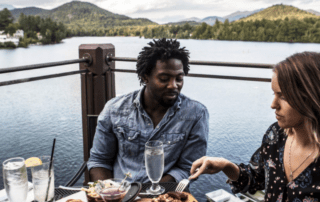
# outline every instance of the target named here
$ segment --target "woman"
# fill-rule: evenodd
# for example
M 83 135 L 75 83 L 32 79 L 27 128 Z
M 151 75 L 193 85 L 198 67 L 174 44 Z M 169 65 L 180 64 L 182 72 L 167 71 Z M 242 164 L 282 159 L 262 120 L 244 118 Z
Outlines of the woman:
M 318 201 L 320 198 L 320 162 L 318 159 L 320 146 L 319 142 L 320 130 L 320 54 L 312 52 L 306 52 L 293 55 L 275 66 L 271 84 L 274 92 L 274 97 L 271 107 L 275 111 L 277 122 L 271 125 L 264 135 L 261 146 L 253 155 L 249 165 L 241 164 L 237 165 L 223 158 L 209 157 L 203 157 L 195 161 L 192 166 L 190 179 L 194 179 L 203 174 L 213 174 L 222 171 L 229 177 L 228 181 L 234 193 L 243 192 L 255 193 L 258 190 L 265 189 L 265 201 Z

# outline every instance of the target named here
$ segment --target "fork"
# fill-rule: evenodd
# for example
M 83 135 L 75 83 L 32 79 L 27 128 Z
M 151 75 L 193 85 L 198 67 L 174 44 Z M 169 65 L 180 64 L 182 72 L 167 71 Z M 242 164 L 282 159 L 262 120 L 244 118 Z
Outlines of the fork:
M 189 179 L 185 179 L 181 180 L 177 186 L 175 191 L 178 192 L 184 192 L 182 191 L 186 188 L 190 181 Z
M 182 191 L 186 188 L 190 181 L 189 179 L 185 179 L 181 180 L 177 186 L 175 191 L 178 192 L 184 192 Z M 198 172 L 199 168 L 198 167 L 195 171 L 195 173 L 193 175 L 197 172 Z M 195 180 L 194 178 L 193 180 Z

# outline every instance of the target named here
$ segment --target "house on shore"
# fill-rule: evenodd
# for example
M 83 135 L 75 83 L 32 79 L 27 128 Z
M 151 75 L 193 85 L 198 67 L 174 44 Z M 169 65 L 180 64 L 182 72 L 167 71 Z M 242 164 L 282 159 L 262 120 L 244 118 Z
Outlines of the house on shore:
M 4 31 L 0 31 L 0 43 L 11 42 L 13 42 L 17 47 L 19 43 L 19 38 L 23 38 L 24 36 L 24 31 L 22 30 L 17 30 L 16 33 L 13 34 L 13 36 L 11 36 L 8 34 L 4 33 Z

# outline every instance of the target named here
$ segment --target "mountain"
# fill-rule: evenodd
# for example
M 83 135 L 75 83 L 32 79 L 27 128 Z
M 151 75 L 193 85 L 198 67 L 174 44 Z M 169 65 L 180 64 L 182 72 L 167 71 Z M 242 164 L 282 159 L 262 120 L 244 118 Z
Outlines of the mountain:
M 228 19 L 230 23 L 231 22 L 235 21 L 237 20 L 248 16 L 261 11 L 265 9 L 263 8 L 260 9 L 252 11 L 238 11 L 223 17 L 224 19 Z
M 183 25 L 187 23 L 192 26 L 201 24 L 201 22 L 191 21 L 181 21 L 177 22 L 171 22 L 164 24 L 167 25 L 179 25 L 179 26 Z
M 204 22 L 210 25 L 214 25 L 216 21 L 217 18 L 218 20 L 219 21 L 224 22 L 225 19 L 221 17 L 217 16 L 210 16 L 208 17 L 207 17 L 201 20 L 200 22 Z
M 199 22 L 201 21 L 201 19 L 196 17 L 190 17 L 192 18 L 187 18 L 181 21 L 186 21 L 186 22 L 190 21 Z
M 20 8 L 11 10 L 11 12 L 15 20 L 16 21 L 17 21 L 21 13 L 24 13 L 26 15 L 37 15 L 43 12 L 46 12 L 50 10 L 48 10 L 35 7 L 27 7 L 25 8 Z
M 287 17 L 290 19 L 294 18 L 300 20 L 306 18 L 320 18 L 320 17 L 306 11 L 299 9 L 295 7 L 281 4 L 279 5 L 275 5 L 265 9 L 259 12 L 249 16 L 245 18 L 240 19 L 240 21 L 248 21 L 252 20 L 252 21 L 265 19 L 270 20 L 276 20 L 280 19 L 283 20 Z
M 54 9 L 47 12 L 43 12 L 38 15 L 43 18 L 48 17 L 58 22 L 62 22 L 70 28 L 73 29 L 81 28 L 83 27 L 87 29 L 95 29 L 111 27 L 118 26 L 126 26 L 147 25 L 156 24 L 148 19 L 142 18 L 133 19 L 127 16 L 123 15 L 115 14 L 90 3 L 77 1 L 72 1 L 72 2 L 64 4 Z
M 306 10 L 306 11 L 315 15 L 320 16 L 320 12 L 310 9 L 308 10 Z
M 194 17 L 185 19 L 181 21 L 180 21 L 176 23 L 183 24 L 186 22 L 189 22 L 189 24 L 193 24 L 190 22 L 204 22 L 210 25 L 214 25 L 217 18 L 220 22 L 224 22 L 227 18 L 229 21 L 230 22 L 235 21 L 239 19 L 243 18 L 258 12 L 262 11 L 265 8 L 262 8 L 257 10 L 251 11 L 239 11 L 235 12 L 223 17 L 215 16 L 211 16 L 201 19 Z
M 127 26 L 148 25 L 152 25 L 156 24 L 148 19 L 140 18 L 134 19 L 124 15 L 121 15 L 110 12 L 90 3 L 77 1 L 74 1 L 67 3 L 60 6 L 51 10 L 47 10 L 41 9 L 35 7 L 31 8 L 25 8 L 24 10 L 20 10 L 14 11 L 15 15 L 13 16 L 19 16 L 21 12 L 26 12 L 31 15 L 36 15 L 42 18 L 50 18 L 57 22 L 61 22 L 65 24 L 69 28 L 75 30 L 95 30 L 118 26 Z
M 12 10 L 16 8 L 11 5 L 7 4 L 0 4 L 0 10 L 4 10 L 2 9 L 7 8 L 8 10 Z

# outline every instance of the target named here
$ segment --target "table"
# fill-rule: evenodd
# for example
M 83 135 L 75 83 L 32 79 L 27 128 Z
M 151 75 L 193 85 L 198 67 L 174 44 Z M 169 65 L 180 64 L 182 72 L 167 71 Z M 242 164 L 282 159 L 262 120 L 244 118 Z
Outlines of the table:
M 73 194 L 78 192 L 80 191 L 74 190 L 67 190 L 59 188 L 55 188 L 55 200 L 58 200 Z M 175 191 L 176 187 L 177 187 L 178 183 L 174 182 L 166 182 L 164 183 L 158 183 L 161 185 L 165 188 L 165 192 L 174 191 Z M 146 188 L 147 190 L 151 185 L 151 183 L 143 183 L 142 186 L 141 192 L 146 192 Z M 28 193 L 28 197 L 27 201 L 32 201 L 33 199 L 33 190 L 30 190 Z M 3 190 L 0 190 L 0 196 L 5 195 L 6 195 L 4 188 Z M 185 192 L 190 192 L 188 188 L 189 187 L 186 187 Z M 143 196 L 146 197 L 153 198 L 153 196 Z M 29 182 L 29 186 L 32 186 L 32 183 Z
M 58 200 L 62 198 L 66 197 L 75 193 L 79 192 L 80 191 L 72 190 L 66 190 L 59 188 L 55 188 L 55 200 Z M 176 187 L 177 187 L 178 183 L 174 182 L 166 182 L 164 183 L 158 183 L 161 185 L 165 188 L 165 192 L 174 191 L 175 191 Z M 142 186 L 141 192 L 146 192 L 146 188 L 147 190 L 151 185 L 151 183 L 143 183 Z M 190 192 L 188 188 L 188 187 L 183 191 L 188 192 Z M 144 196 L 147 197 L 153 198 L 153 196 Z

